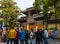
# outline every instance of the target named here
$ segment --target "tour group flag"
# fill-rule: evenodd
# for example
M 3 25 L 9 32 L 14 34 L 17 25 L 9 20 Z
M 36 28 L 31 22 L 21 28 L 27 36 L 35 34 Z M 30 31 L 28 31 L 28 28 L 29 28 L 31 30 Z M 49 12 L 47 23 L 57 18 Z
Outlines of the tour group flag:
M 3 21 L 1 27 L 3 30 L 4 26 L 4 22 Z

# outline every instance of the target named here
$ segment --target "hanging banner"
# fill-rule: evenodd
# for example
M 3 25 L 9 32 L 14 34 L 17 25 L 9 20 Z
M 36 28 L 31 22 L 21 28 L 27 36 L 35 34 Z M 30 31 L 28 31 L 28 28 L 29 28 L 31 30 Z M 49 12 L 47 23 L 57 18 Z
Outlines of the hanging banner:
M 3 30 L 4 26 L 4 22 L 2 22 L 2 24 L 0 26 L 0 30 Z

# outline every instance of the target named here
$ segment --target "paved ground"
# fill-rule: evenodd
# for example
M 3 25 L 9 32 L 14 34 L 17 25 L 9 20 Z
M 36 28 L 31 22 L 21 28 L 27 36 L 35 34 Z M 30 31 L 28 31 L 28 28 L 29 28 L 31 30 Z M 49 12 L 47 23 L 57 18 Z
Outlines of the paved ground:
M 7 43 L 1 42 L 0 43 L 1 44 L 5 44 Z
M 49 43 L 52 44 L 60 44 L 60 40 L 49 40 Z M 5 44 L 7 43 L 1 42 L 0 43 L 1 44 Z
M 60 40 L 49 40 L 49 43 L 52 44 L 60 44 Z

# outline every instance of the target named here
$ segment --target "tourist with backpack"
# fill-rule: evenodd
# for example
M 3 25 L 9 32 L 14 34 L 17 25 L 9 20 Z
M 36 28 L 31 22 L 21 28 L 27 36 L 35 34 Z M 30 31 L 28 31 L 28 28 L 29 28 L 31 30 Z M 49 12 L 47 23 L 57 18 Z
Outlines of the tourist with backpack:
M 47 29 L 44 29 L 44 44 L 49 44 L 48 39 L 48 33 Z
M 25 44 L 26 37 L 26 33 L 24 29 L 21 29 L 21 32 L 19 33 L 20 43 L 21 44 Z
M 34 44 L 34 38 L 35 38 L 34 34 L 33 29 L 31 29 L 29 37 L 30 37 L 30 44 Z

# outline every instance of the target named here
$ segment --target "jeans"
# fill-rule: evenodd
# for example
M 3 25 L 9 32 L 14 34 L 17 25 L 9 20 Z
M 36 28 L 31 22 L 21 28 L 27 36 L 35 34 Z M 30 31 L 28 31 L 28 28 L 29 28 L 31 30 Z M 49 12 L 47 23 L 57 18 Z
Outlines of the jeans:
M 15 44 L 19 44 L 19 39 L 17 38 L 16 37 Z
M 25 44 L 29 44 L 28 41 L 28 39 L 26 39 L 25 42 Z
M 30 44 L 35 44 L 34 39 L 30 38 Z
M 36 44 L 40 44 L 40 39 L 36 39 Z
M 10 39 L 7 39 L 7 43 L 5 44 L 9 44 Z
M 25 40 L 20 40 L 20 44 L 24 44 L 25 42 Z
M 36 44 L 43 44 L 43 38 L 36 38 Z
M 12 43 L 16 44 L 15 41 L 15 39 L 7 39 L 7 44 L 9 44 L 10 41 L 10 44 L 14 44 Z
M 48 42 L 48 38 L 44 37 L 44 44 L 50 44 Z

